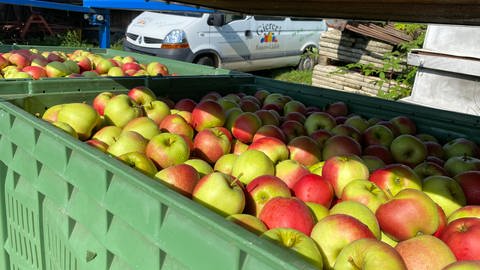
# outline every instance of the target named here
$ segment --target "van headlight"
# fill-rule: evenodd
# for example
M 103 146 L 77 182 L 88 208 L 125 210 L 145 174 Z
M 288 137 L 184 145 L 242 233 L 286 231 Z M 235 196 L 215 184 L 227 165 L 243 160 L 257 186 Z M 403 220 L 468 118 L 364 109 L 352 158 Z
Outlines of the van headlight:
M 164 39 L 162 46 L 162 48 L 188 48 L 189 46 L 187 41 L 185 32 L 181 30 L 177 29 L 176 29 L 169 32 Z

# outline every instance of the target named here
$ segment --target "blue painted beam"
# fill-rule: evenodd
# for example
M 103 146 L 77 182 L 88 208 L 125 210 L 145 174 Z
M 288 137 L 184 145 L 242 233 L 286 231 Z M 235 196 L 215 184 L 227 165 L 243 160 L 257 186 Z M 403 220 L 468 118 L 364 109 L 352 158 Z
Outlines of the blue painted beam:
M 87 7 L 78 5 L 62 3 L 54 2 L 43 0 L 0 0 L 0 4 L 1 3 L 16 5 L 30 6 L 35 7 L 51 9 L 66 10 L 75 12 L 92 13 L 99 13 L 100 11 Z
M 84 0 L 83 3 L 84 7 L 96 8 L 111 9 L 118 9 L 141 10 L 152 10 L 175 11 L 182 11 L 205 12 L 212 12 L 213 10 L 206 9 L 200 8 L 194 6 L 186 5 L 172 4 L 165 2 L 161 1 L 143 0 Z

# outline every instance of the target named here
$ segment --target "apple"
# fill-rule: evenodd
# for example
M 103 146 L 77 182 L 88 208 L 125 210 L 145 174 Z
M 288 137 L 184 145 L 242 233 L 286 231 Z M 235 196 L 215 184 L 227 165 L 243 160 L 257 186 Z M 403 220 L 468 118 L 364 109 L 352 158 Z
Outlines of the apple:
M 306 120 L 306 116 L 304 114 L 297 112 L 290 112 L 284 116 L 283 119 L 285 121 L 291 120 L 299 122 L 303 124 L 305 121 Z
M 275 176 L 276 176 L 286 183 L 289 188 L 293 188 L 293 187 L 300 178 L 310 173 L 307 167 L 294 160 L 287 159 L 280 162 L 275 166 Z
M 204 160 L 211 164 L 213 164 L 222 156 L 230 152 L 231 144 L 229 139 L 226 134 L 218 128 L 206 128 L 199 132 L 195 136 L 193 143 L 194 143 L 194 152 L 195 156 L 199 157 Z
M 361 133 L 363 133 L 369 126 L 368 120 L 359 115 L 351 115 L 346 119 L 344 123 L 349 126 L 353 127 Z
M 187 164 L 178 164 L 163 169 L 154 175 L 155 179 L 156 179 L 165 184 L 178 192 L 183 195 L 190 198 L 195 187 L 200 178 L 197 170 L 193 167 Z
M 469 205 L 480 205 L 480 171 L 468 171 L 457 174 L 454 179 L 458 182 L 462 189 L 466 199 L 466 203 Z
M 102 141 L 101 141 L 97 139 L 89 139 L 84 142 L 95 148 L 101 151 L 102 152 L 106 153 L 109 145 L 108 145 Z
M 79 74 L 80 72 L 80 68 L 76 62 L 72 60 L 66 60 L 62 63 L 69 69 L 69 74 Z
M 280 93 L 272 93 L 265 97 L 265 98 L 263 101 L 263 107 L 261 108 L 269 107 L 273 107 L 267 105 L 275 105 L 277 108 L 278 106 L 278 111 L 282 111 L 284 106 L 287 102 L 291 100 L 289 97 L 284 95 Z
M 352 155 L 361 156 L 362 152 L 360 144 L 349 136 L 341 135 L 335 135 L 326 140 L 322 152 L 322 156 L 324 160 L 326 160 L 332 157 L 337 156 Z
M 348 107 L 346 103 L 342 101 L 338 101 L 336 102 L 335 102 L 328 104 L 325 110 L 325 112 L 326 112 L 334 117 L 341 116 L 347 116 L 348 112 Z
M 292 112 L 297 112 L 303 115 L 306 111 L 306 107 L 302 102 L 295 100 L 291 100 L 284 104 L 283 111 L 284 115 L 286 115 Z
M 411 168 L 407 166 L 402 164 L 395 163 L 386 166 L 383 168 L 375 171 L 370 175 L 369 180 L 373 182 L 385 192 L 387 196 L 392 197 L 404 189 L 411 189 L 422 190 L 422 181 Z
M 374 125 L 369 127 L 363 132 L 362 136 L 364 145 L 373 145 L 377 144 L 389 147 L 394 138 L 394 135 L 392 131 L 387 127 L 383 125 Z
M 127 94 L 132 100 L 138 104 L 143 106 L 146 104 L 148 104 L 153 101 L 156 100 L 156 96 L 154 92 L 149 88 L 145 86 L 137 86 L 130 89 Z
M 84 77 L 91 78 L 97 77 L 100 75 L 95 71 L 85 71 L 80 74 Z
M 94 109 L 98 112 L 100 116 L 103 116 L 104 114 L 104 110 L 106 105 L 111 99 L 114 95 L 112 92 L 102 92 L 95 96 L 95 97 L 93 100 L 92 105 Z
M 3 55 L 0 55 L 0 69 L 2 69 L 6 67 L 10 64 L 8 60 L 9 59 L 4 58 Z
M 267 155 L 260 151 L 251 149 L 247 150 L 238 156 L 233 165 L 232 172 L 232 176 L 236 177 L 238 180 L 244 184 L 248 184 L 250 182 L 255 178 L 262 175 L 274 175 L 275 169 L 274 165 L 272 161 Z
M 201 204 L 223 216 L 227 216 L 235 214 L 239 214 L 243 212 L 245 205 L 245 197 L 242 184 L 232 176 L 218 172 L 214 172 L 201 178 L 195 186 L 193 190 L 192 197 L 193 200 Z
M 76 139 L 78 139 L 78 135 L 76 131 L 68 123 L 57 121 L 52 121 L 51 124 L 62 130 Z
M 356 141 L 360 143 L 362 139 L 361 134 L 356 128 L 346 124 L 338 124 L 330 130 L 330 133 L 333 135 L 342 135 L 350 137 Z
M 362 238 L 352 242 L 343 248 L 337 256 L 333 269 L 357 269 L 374 270 L 378 269 L 387 270 L 407 270 L 407 266 L 398 252 L 391 246 L 381 241 L 370 238 Z
M 150 140 L 146 146 L 145 152 L 149 158 L 153 160 L 157 168 L 166 168 L 175 165 L 181 164 L 188 160 L 190 155 L 190 149 L 188 145 L 184 139 L 179 135 L 167 132 L 156 135 Z
M 316 269 L 323 269 L 323 264 L 322 255 L 317 246 L 315 242 L 306 234 L 300 231 L 294 229 L 288 228 L 276 228 L 265 231 L 260 237 L 270 240 L 279 245 L 287 248 L 293 251 L 298 254 L 307 261 L 314 265 Z
M 176 102 L 174 109 L 176 109 L 182 111 L 187 111 L 192 112 L 195 107 L 198 104 L 193 99 L 187 98 L 183 98 Z
M 443 145 L 443 151 L 444 149 L 446 159 L 448 159 L 455 156 L 465 156 L 476 157 L 476 158 L 480 157 L 480 149 L 478 145 L 473 141 L 466 138 L 457 138 L 451 140 Z
M 407 240 L 400 242 L 396 245 L 395 249 L 400 255 L 404 261 L 408 269 L 428 270 L 435 269 L 441 270 L 448 265 L 456 261 L 456 259 L 454 255 L 447 245 L 439 239 L 430 235 L 419 235 Z
M 445 161 L 442 159 L 435 156 L 427 156 L 425 160 L 429 162 L 433 162 L 434 163 L 441 166 L 443 168 Z
M 459 209 L 458 209 L 452 213 L 447 217 L 447 223 L 450 223 L 457 219 L 469 217 L 478 218 L 480 218 L 480 205 L 467 205 L 463 207 Z
M 465 260 L 463 261 L 457 261 L 450 264 L 443 268 L 442 270 L 476 270 L 480 269 L 480 261 L 478 260 Z
M 136 72 L 137 71 L 143 68 L 136 62 L 126 62 L 128 63 L 123 63 L 121 67 L 124 72 L 129 71 L 127 70 L 132 70 Z
M 135 58 L 135 57 L 129 55 L 122 58 L 124 59 L 121 59 L 121 62 L 124 64 L 136 62 L 138 61 Z
M 257 90 L 254 94 L 254 95 L 259 101 L 263 103 L 265 99 L 270 93 L 270 92 L 264 89 L 261 89 Z
M 306 119 L 304 124 L 307 134 L 310 135 L 315 131 L 320 129 L 331 130 L 336 124 L 335 119 L 329 114 L 325 112 L 313 112 L 313 113 L 309 115 Z
M 88 140 L 91 136 L 93 131 L 99 124 L 101 119 L 99 115 L 95 109 L 90 105 L 83 103 L 68 103 L 61 106 L 58 110 L 56 114 L 56 121 L 63 122 L 71 126 L 75 131 L 78 135 L 78 138 L 83 141 Z
M 461 173 L 468 171 L 479 171 L 480 169 L 480 159 L 468 156 L 454 156 L 445 161 L 444 166 L 443 166 L 448 175 L 453 177 Z
M 119 137 L 122 132 L 122 128 L 115 126 L 105 126 L 100 129 L 93 134 L 92 139 L 96 139 L 103 142 L 109 146 L 113 144 L 114 142 L 118 140 Z
M 334 197 L 334 191 L 332 185 L 321 176 L 314 174 L 307 174 L 300 178 L 295 184 L 292 188 L 294 196 L 300 199 L 305 202 L 313 202 L 325 206 L 326 208 L 330 208 Z
M 325 269 L 332 269 L 341 250 L 354 241 L 359 239 L 368 238 L 376 239 L 373 234 L 367 226 L 357 219 L 351 216 L 343 214 L 333 214 L 335 215 L 330 215 L 318 221 L 312 230 L 310 236 L 317 244 L 324 257 L 324 265 Z
M 216 162 L 213 169 L 216 171 L 221 172 L 227 174 L 231 174 L 234 162 L 235 162 L 238 157 L 238 155 L 231 153 L 227 154 L 226 154 L 219 158 Z
M 123 127 L 124 132 L 125 131 L 135 131 L 141 135 L 148 140 L 149 140 L 154 136 L 160 133 L 160 130 L 155 122 L 151 119 L 147 117 L 143 116 L 144 117 L 138 117 L 131 120 Z
M 308 167 L 308 170 L 312 173 L 316 174 L 320 176 L 322 176 L 322 171 L 325 161 L 321 161 L 319 162 L 314 164 Z
M 360 157 L 361 158 L 363 162 L 368 168 L 370 173 L 378 169 L 380 169 L 386 166 L 386 165 L 383 160 L 376 156 L 364 155 Z
M 222 107 L 218 102 L 211 100 L 207 100 L 199 102 L 192 112 L 192 120 L 194 129 L 198 132 L 206 128 L 223 126 L 225 122 L 226 117 Z
M 309 236 L 314 224 L 314 219 L 307 205 L 299 199 L 294 197 L 274 197 L 267 201 L 261 210 L 258 216 L 260 220 L 264 222 L 268 229 L 279 228 L 288 228 L 295 229 Z
M 422 162 L 426 159 L 428 153 L 425 144 L 421 140 L 414 136 L 409 134 L 402 134 L 394 139 L 391 143 L 390 148 L 393 158 L 395 162 L 405 164 L 413 168 L 414 167 Z
M 253 113 L 261 109 L 259 103 L 256 102 L 249 99 L 243 99 L 243 97 L 239 104 L 242 111 L 247 112 L 251 112 Z
M 80 73 L 84 73 L 83 72 L 92 70 L 93 66 L 93 64 L 90 59 L 86 56 L 82 55 L 78 56 L 76 56 L 73 60 L 76 62 L 79 67 L 79 68 Z
M 111 61 L 107 59 L 100 59 L 95 65 L 95 70 L 100 74 L 107 74 L 110 69 L 116 65 Z
M 389 164 L 394 163 L 393 157 L 390 151 L 386 146 L 380 145 L 369 145 L 363 149 L 363 155 L 371 156 L 375 156 L 381 159 L 384 163 L 388 165 Z
M 279 126 L 280 122 L 280 120 L 279 118 L 273 111 L 269 110 L 262 109 L 254 112 L 261 120 L 262 122 L 262 126 L 268 125 Z
M 431 199 L 441 207 L 444 212 L 447 217 L 456 210 L 466 205 L 466 198 L 464 193 L 459 183 L 453 179 L 449 177 L 445 176 L 429 176 L 423 180 L 423 185 L 422 189 L 424 193 L 428 195 Z
M 433 235 L 434 236 L 438 238 L 440 237 L 441 233 L 443 233 L 444 230 L 447 224 L 447 218 L 444 211 L 443 210 L 438 204 L 436 204 L 439 217 L 439 225 L 437 228 L 437 229 Z
M 320 220 L 329 215 L 329 209 L 323 205 L 312 202 L 305 202 L 305 203 L 309 208 L 314 218 L 315 222 L 316 223 Z
M 165 76 L 169 75 L 169 71 L 167 66 L 159 62 L 155 61 L 148 63 L 146 70 L 150 76 Z
M 390 200 L 380 206 L 375 213 L 381 229 L 384 233 L 396 241 L 403 241 L 420 234 L 425 234 L 432 235 L 438 229 L 439 223 L 439 217 L 437 207 L 434 201 L 425 193 L 419 190 L 407 188 L 399 192 Z
M 231 144 L 232 144 L 231 151 L 231 153 L 238 155 L 242 154 L 243 153 L 248 150 L 249 145 L 242 142 L 238 140 L 234 139 L 233 140 Z
M 120 160 L 130 167 L 131 167 L 143 173 L 148 176 L 153 177 L 157 172 L 157 170 L 155 166 L 151 160 L 144 154 L 146 153 L 136 152 L 129 152 L 118 156 L 119 161 Z
M 28 73 L 33 79 L 37 80 L 41 78 L 47 77 L 47 75 L 45 70 L 43 67 L 33 66 L 27 66 L 23 68 L 22 71 Z
M 226 111 L 232 108 L 235 108 L 240 107 L 238 103 L 235 101 L 234 100 L 223 97 L 217 100 L 217 101 L 222 107 L 224 111 Z M 242 111 L 244 111 L 243 109 Z
M 263 233 L 268 230 L 264 223 L 259 219 L 256 217 L 252 215 L 247 214 L 243 214 L 239 213 L 241 214 L 233 214 L 226 217 L 226 219 L 235 223 L 246 229 L 251 232 L 257 235 L 261 235 Z
M 271 199 L 277 197 L 291 197 L 291 193 L 289 188 L 282 180 L 277 177 L 270 175 L 262 175 L 254 179 L 246 185 L 246 205 L 245 212 L 258 217 L 265 204 Z
M 425 161 L 419 164 L 414 167 L 414 171 L 419 177 L 422 180 L 429 176 L 435 176 L 433 175 L 442 176 L 446 176 L 447 174 L 444 168 L 436 163 L 429 161 L 425 160 Z
M 292 139 L 288 144 L 288 148 L 290 155 L 290 159 L 295 160 L 306 166 L 312 165 L 321 161 L 321 150 L 316 142 L 311 138 L 307 136 L 300 136 Z
M 388 201 L 388 197 L 382 189 L 377 186 L 374 182 L 368 180 L 358 179 L 350 182 L 344 187 L 341 198 L 339 198 L 343 201 L 355 201 L 363 204 L 369 208 L 374 214 L 379 206 Z
M 297 121 L 292 120 L 288 120 L 288 121 L 283 122 L 280 127 L 286 138 L 286 142 L 288 142 L 295 138 L 299 136 L 307 135 L 305 128 L 303 124 Z
M 108 147 L 107 152 L 112 155 L 118 157 L 124 154 L 132 152 L 139 152 L 144 153 L 148 142 L 148 140 L 138 133 L 134 131 L 122 131 L 116 140 Z
M 194 131 L 192 127 L 188 124 L 184 118 L 177 114 L 171 114 L 164 117 L 159 126 L 160 130 L 164 132 L 168 132 L 179 135 L 184 136 L 189 139 L 192 140 L 194 137 Z
M 410 118 L 406 116 L 401 115 L 392 118 L 388 121 L 395 127 L 399 134 L 408 134 L 413 135 L 417 133 L 416 130 L 417 130 L 415 122 Z
M 258 139 L 248 146 L 249 151 L 251 149 L 260 151 L 267 155 L 271 159 L 274 164 L 276 164 L 281 161 L 288 159 L 289 155 L 289 150 L 283 141 L 273 137 L 263 137 Z
M 427 148 L 428 156 L 433 156 L 437 157 L 441 159 L 444 159 L 445 155 L 445 152 L 441 144 L 437 142 L 433 141 L 424 141 L 424 143 Z
M 70 74 L 71 73 L 67 66 L 65 66 L 62 62 L 55 61 L 48 63 L 45 67 L 46 73 L 48 77 L 64 77 Z
M 122 128 L 130 121 L 135 118 L 139 117 L 143 115 L 143 111 L 128 95 L 124 94 L 118 94 L 111 98 L 107 103 L 104 109 L 104 117 L 107 125 L 113 125 L 118 126 Z
M 254 136 L 252 140 L 252 143 L 259 139 L 266 137 L 273 137 L 278 139 L 282 141 L 282 142 L 286 142 L 286 139 L 285 135 L 282 130 L 278 127 L 274 125 L 262 125 L 257 131 Z
M 236 118 L 232 126 L 231 132 L 234 137 L 244 143 L 248 144 L 252 142 L 254 136 L 257 131 L 262 125 L 260 118 L 255 114 L 251 112 L 243 112 Z
M 29 55 L 25 53 L 15 52 L 14 52 L 9 56 L 8 61 L 16 66 L 21 69 L 25 67 L 30 65 Z
M 309 136 L 316 141 L 320 148 L 323 149 L 324 146 L 326 141 L 332 136 L 332 133 L 330 131 L 324 130 L 318 130 L 316 131 L 315 131 L 311 134 Z
M 440 239 L 445 242 L 459 261 L 464 260 L 480 260 L 480 250 L 478 247 L 478 243 L 480 243 L 480 219 L 476 218 L 467 217 L 463 218 L 460 218 L 450 222 L 448 224 L 440 236 Z
M 326 160 L 324 165 L 322 169 L 322 175 L 326 181 L 330 182 L 330 183 L 334 189 L 337 198 L 341 198 L 344 187 L 350 182 L 354 180 L 361 179 L 369 179 L 369 172 L 368 168 L 362 161 L 358 156 L 352 155 L 346 156 L 334 156 Z
M 329 214 L 332 215 L 339 214 L 343 214 L 351 216 L 357 219 L 367 226 L 376 238 L 380 241 L 381 235 L 381 231 L 377 220 L 374 212 L 371 211 L 368 207 L 363 204 L 359 202 L 353 201 L 342 201 L 337 203 L 330 209 Z

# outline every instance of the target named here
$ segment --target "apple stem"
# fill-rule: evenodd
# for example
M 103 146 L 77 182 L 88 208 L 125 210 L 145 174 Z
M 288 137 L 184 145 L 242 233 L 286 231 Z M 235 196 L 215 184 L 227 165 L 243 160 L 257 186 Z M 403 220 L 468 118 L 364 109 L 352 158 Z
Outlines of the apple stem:
M 356 264 L 354 259 L 352 259 L 354 258 L 350 256 L 348 259 L 348 262 L 352 265 L 353 269 L 359 269 L 357 270 L 363 269 L 357 265 Z

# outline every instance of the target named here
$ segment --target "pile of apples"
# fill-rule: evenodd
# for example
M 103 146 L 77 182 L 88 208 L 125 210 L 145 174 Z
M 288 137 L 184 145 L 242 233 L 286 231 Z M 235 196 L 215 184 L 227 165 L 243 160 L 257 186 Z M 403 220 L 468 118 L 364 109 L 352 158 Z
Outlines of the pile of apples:
M 429 134 L 419 134 L 415 123 L 409 117 L 399 116 L 388 119 L 367 118 L 349 111 L 348 106 L 341 101 L 328 104 L 325 108 L 309 107 L 286 95 L 259 90 L 254 95 L 231 93 L 223 96 L 216 92 L 210 92 L 197 101 L 187 98 L 176 101 L 155 96 L 152 90 L 144 86 L 138 86 L 125 93 L 102 92 L 88 103 L 57 104 L 45 111 L 42 118 L 88 144 L 120 160 L 134 168 L 262 237 L 294 251 L 320 269 L 396 269 L 445 269 L 480 269 L 480 150 L 475 142 L 467 138 L 456 138 L 444 143 Z
M 132 56 L 115 56 L 111 58 L 105 58 L 104 56 L 83 50 L 76 50 L 72 53 L 67 53 L 59 51 L 47 51 L 41 52 L 35 49 L 19 49 L 0 54 L 0 78 L 7 79 L 32 79 L 37 80 L 43 78 L 76 77 L 120 76 L 163 76 L 170 75 L 167 66 L 159 62 L 154 61 L 146 64 L 140 63 Z

